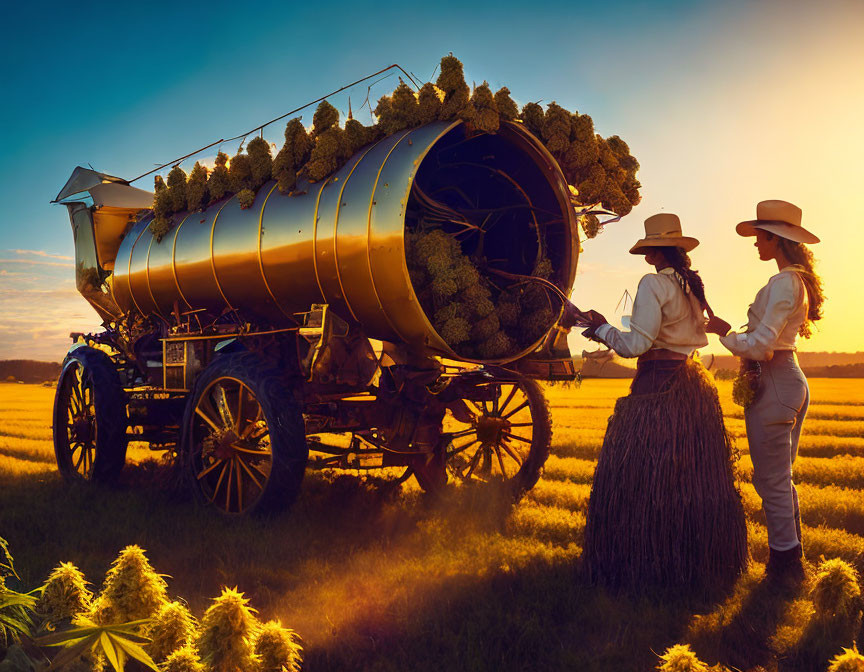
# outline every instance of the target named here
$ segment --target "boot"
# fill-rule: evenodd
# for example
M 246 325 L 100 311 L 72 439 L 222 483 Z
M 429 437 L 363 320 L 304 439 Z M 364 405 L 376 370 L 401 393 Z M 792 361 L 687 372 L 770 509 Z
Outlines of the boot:
M 798 589 L 805 579 L 805 574 L 802 561 L 803 551 L 800 543 L 795 547 L 785 551 L 778 551 L 769 547 L 769 559 L 766 569 L 766 579 L 779 589 L 783 590 L 794 591 Z
M 801 528 L 801 521 L 800 510 L 796 512 L 795 521 L 796 533 L 802 552 L 803 556 L 803 540 Z

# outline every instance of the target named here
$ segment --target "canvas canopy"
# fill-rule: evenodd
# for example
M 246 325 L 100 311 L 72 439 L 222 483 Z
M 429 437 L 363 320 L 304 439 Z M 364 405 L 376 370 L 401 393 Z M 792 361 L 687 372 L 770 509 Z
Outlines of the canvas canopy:
M 129 185 L 126 180 L 90 169 L 79 166 L 74 169 L 72 174 L 53 202 L 59 202 L 81 193 L 88 192 L 97 207 L 105 206 L 112 207 L 142 209 L 152 207 L 153 197 L 152 193 Z

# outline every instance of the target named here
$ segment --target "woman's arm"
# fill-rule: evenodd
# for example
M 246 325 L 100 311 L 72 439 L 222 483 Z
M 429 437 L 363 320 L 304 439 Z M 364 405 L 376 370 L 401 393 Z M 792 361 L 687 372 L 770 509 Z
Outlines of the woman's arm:
M 748 324 L 748 331 L 744 333 L 731 332 L 720 338 L 720 342 L 735 355 L 758 361 L 769 360 L 773 355 L 774 347 L 790 316 L 797 307 L 799 299 L 800 281 L 795 273 L 784 273 L 770 282 L 768 299 L 764 314 L 757 325 Z
M 661 309 L 664 299 L 661 286 L 656 275 L 649 274 L 643 277 L 639 284 L 635 298 L 630 323 L 631 331 L 618 330 L 607 323 L 598 327 L 595 332 L 596 337 L 610 347 L 620 356 L 630 358 L 639 356 L 650 349 L 659 333 L 662 317 Z

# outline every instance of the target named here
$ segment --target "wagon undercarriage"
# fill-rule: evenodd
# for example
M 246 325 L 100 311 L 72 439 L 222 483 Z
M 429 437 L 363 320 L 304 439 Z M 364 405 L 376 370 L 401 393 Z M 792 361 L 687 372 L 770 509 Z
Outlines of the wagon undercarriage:
M 93 200 L 66 200 L 76 240 L 76 276 L 79 290 L 103 318 L 104 332 L 80 336 L 64 362 L 56 396 L 54 428 L 58 465 L 67 478 L 111 482 L 123 467 L 127 441 L 147 442 L 155 450 L 168 451 L 201 501 L 229 515 L 284 508 L 296 498 L 305 469 L 394 470 L 397 479 L 413 475 L 426 491 L 437 491 L 449 482 L 500 481 L 516 496 L 535 484 L 548 454 L 552 428 L 538 379 L 575 378 L 564 331 L 556 326 L 563 296 L 572 286 L 580 243 L 569 188 L 552 155 L 519 124 L 503 123 L 497 135 L 472 133 L 460 123 L 435 122 L 393 134 L 358 151 L 342 169 L 318 183 L 299 183 L 292 195 L 281 195 L 275 182 L 264 183 L 249 206 L 234 196 L 220 198 L 200 211 L 175 213 L 166 232 L 150 227 L 149 194 L 111 177 L 78 168 L 57 200 L 86 191 Z M 491 330 L 506 345 L 489 358 L 486 338 L 462 315 L 473 340 L 457 343 L 441 328 L 442 288 L 411 272 L 408 262 L 410 239 L 432 226 L 450 238 L 462 259 L 474 259 L 473 284 L 486 283 L 473 300 L 485 303 L 484 316 L 497 309 L 488 299 L 506 283 L 513 309 L 522 289 L 507 277 L 529 277 L 540 264 L 552 293 L 534 292 L 534 304 L 506 322 L 495 315 Z M 537 319 L 524 331 L 518 320 L 530 315 Z

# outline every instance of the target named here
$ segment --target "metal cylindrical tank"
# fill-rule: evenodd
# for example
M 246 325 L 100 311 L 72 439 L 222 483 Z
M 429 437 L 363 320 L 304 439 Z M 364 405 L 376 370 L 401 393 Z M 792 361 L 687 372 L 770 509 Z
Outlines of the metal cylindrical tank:
M 319 183 L 298 185 L 294 196 L 282 195 L 271 181 L 259 190 L 252 208 L 242 210 L 235 197 L 224 199 L 199 212 L 175 214 L 172 230 L 159 242 L 148 231 L 149 215 L 136 224 L 121 243 L 110 284 L 115 302 L 122 310 L 169 316 L 177 307 L 181 312 L 202 309 L 215 315 L 232 308 L 244 319 L 265 321 L 271 324 L 293 324 L 293 315 L 317 303 L 327 303 L 344 318 L 360 323 L 369 337 L 419 346 L 459 358 L 436 332 L 418 300 L 407 270 L 405 245 L 412 185 L 418 176 L 441 192 L 458 191 L 466 209 L 475 202 L 495 203 L 496 193 L 524 200 L 526 228 L 534 216 L 534 227 L 546 237 L 542 243 L 555 258 L 555 284 L 568 293 L 574 280 L 579 246 L 576 219 L 569 198 L 569 188 L 556 162 L 538 140 L 517 123 L 503 123 L 496 135 L 466 136 L 461 122 L 437 122 L 397 133 L 360 150 L 340 170 Z M 531 245 L 515 221 L 497 235 L 495 254 L 510 254 L 508 247 Z M 535 213 L 544 212 L 549 224 L 538 226 Z M 471 184 L 463 190 L 459 183 L 463 176 Z

